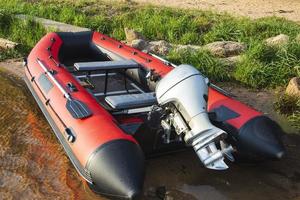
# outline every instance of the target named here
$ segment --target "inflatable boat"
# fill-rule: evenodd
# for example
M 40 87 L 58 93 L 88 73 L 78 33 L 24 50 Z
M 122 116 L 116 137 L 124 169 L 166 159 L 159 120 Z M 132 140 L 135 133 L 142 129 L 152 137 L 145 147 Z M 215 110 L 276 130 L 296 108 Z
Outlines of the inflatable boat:
M 209 79 L 192 66 L 185 64 L 177 66 L 158 56 L 137 50 L 98 32 L 80 32 L 76 33 L 58 32 L 48 34 L 41 39 L 33 49 L 24 63 L 25 71 L 25 80 L 27 85 L 63 147 L 70 160 L 78 172 L 94 192 L 114 198 L 136 199 L 141 195 L 144 180 L 145 158 L 171 153 L 189 148 L 194 150 L 198 157 L 205 167 L 216 170 L 223 170 L 228 168 L 227 162 L 233 162 L 238 156 L 252 160 L 280 159 L 284 154 L 284 149 L 281 139 L 283 132 L 279 125 L 260 112 L 234 99 L 223 90 L 210 83 Z

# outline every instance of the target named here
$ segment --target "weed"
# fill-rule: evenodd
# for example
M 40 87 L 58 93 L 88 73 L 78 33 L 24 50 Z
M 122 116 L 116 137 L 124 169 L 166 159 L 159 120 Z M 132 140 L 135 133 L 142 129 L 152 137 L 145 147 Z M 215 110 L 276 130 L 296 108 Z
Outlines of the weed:
M 299 130 L 300 130 L 300 99 L 294 96 L 282 95 L 278 100 L 274 105 L 275 105 L 275 109 L 282 114 L 286 116 L 293 126 Z

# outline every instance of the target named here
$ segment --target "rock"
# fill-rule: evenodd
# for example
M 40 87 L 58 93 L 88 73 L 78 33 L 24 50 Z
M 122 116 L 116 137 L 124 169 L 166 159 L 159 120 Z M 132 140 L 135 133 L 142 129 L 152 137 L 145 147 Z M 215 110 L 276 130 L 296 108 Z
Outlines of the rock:
M 292 96 L 296 96 L 300 98 L 300 79 L 299 77 L 295 77 L 290 80 L 285 92 L 288 95 Z
M 242 57 L 239 55 L 237 56 L 233 56 L 224 58 L 220 58 L 220 61 L 226 65 L 229 66 L 236 66 L 237 63 L 241 61 Z
M 180 51 L 190 51 L 194 52 L 201 49 L 202 48 L 201 46 L 193 45 L 174 45 L 174 47 L 175 51 L 179 52 Z
M 129 43 L 131 43 L 133 40 L 142 39 L 144 40 L 145 38 L 141 35 L 142 34 L 132 29 L 126 28 L 124 28 L 125 33 L 126 37 L 126 41 Z
M 203 48 L 209 51 L 214 55 L 220 57 L 225 57 L 234 56 L 238 55 L 242 53 L 246 50 L 246 46 L 243 44 L 238 42 L 230 41 L 219 41 L 211 43 L 210 43 L 204 46 Z
M 19 44 L 14 42 L 13 42 L 6 39 L 0 38 L 0 50 L 1 48 L 4 49 L 13 49 Z
M 299 43 L 300 45 L 300 34 L 298 34 L 295 39 L 297 43 Z
M 133 40 L 130 45 L 134 48 L 139 49 L 137 50 L 142 50 L 146 49 L 149 44 L 148 42 L 142 39 L 135 39 L 137 40 Z
M 267 39 L 265 40 L 267 41 L 265 41 L 268 46 L 279 46 L 286 45 L 289 41 L 289 36 L 288 36 L 284 34 L 281 34 L 274 37 L 271 37 Z
M 143 39 L 134 39 L 136 40 L 132 40 L 131 44 L 130 44 L 131 46 L 144 52 L 148 52 L 163 55 L 167 55 L 173 47 L 172 46 L 172 45 L 165 41 L 164 40 L 154 41 L 149 42 Z
M 159 40 L 161 41 L 155 41 L 149 42 L 149 44 L 147 48 L 145 49 L 149 52 L 162 55 L 167 55 L 170 51 L 172 49 L 172 45 L 167 42 L 163 40 Z

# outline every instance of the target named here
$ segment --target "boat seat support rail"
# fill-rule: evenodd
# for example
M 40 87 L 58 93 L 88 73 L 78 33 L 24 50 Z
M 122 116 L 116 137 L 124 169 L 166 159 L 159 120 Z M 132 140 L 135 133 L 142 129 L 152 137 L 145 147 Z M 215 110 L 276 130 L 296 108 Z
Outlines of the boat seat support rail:
M 152 91 L 151 93 L 145 93 L 133 94 L 129 94 L 113 96 L 109 96 L 105 97 L 105 101 L 114 109 L 119 110 L 125 110 L 129 109 L 138 108 L 144 107 L 151 106 L 157 102 L 155 95 Z
M 105 97 L 107 93 L 108 82 L 108 79 L 109 71 L 114 70 L 119 71 L 117 70 L 122 70 L 124 75 L 124 80 L 125 90 L 128 91 L 127 85 L 126 74 L 126 70 L 129 69 L 135 69 L 140 67 L 138 63 L 133 60 L 118 60 L 116 61 L 112 61 L 92 62 L 79 62 L 74 64 L 74 67 L 79 71 L 86 71 L 87 73 L 87 77 L 89 77 L 90 76 L 92 71 L 103 70 L 105 71 L 105 76 L 104 93 Z

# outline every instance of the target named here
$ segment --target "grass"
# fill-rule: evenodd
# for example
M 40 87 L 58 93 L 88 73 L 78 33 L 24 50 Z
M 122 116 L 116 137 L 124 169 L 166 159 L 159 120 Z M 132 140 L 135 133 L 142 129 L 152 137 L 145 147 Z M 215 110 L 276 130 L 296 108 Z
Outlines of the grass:
M 0 9 L 0 37 L 3 38 L 18 42 L 20 44 L 14 49 L 5 50 L 0 50 L 0 61 L 6 59 L 25 56 L 38 41 L 46 32 L 46 30 L 40 24 L 36 23 L 31 19 L 25 20 L 19 20 L 14 17 L 11 13 Z
M 282 95 L 275 104 L 275 109 L 280 113 L 286 116 L 287 118 L 296 129 L 300 130 L 300 99 L 294 96 L 292 96 Z
M 23 47 L 15 52 L 9 52 L 7 56 L 2 56 L 2 59 L 11 56 L 28 53 L 30 49 L 35 43 L 45 32 L 43 28 L 32 22 L 20 22 L 16 20 L 11 20 L 13 14 L 24 14 L 42 17 L 89 28 L 93 30 L 99 31 L 121 40 L 125 39 L 124 27 L 132 28 L 141 32 L 144 36 L 150 40 L 158 40 L 162 39 L 175 44 L 184 44 L 203 45 L 214 41 L 227 40 L 242 42 L 247 45 L 247 50 L 244 54 L 240 62 L 233 68 L 229 69 L 216 58 L 203 50 L 194 53 L 186 52 L 172 52 L 166 57 L 175 62 L 191 63 L 214 81 L 237 81 L 246 86 L 257 88 L 273 87 L 286 84 L 290 78 L 297 75 L 297 71 L 296 66 L 300 66 L 300 43 L 295 42 L 294 38 L 300 33 L 300 25 L 280 18 L 272 17 L 255 20 L 251 20 L 247 18 L 238 18 L 225 14 L 218 14 L 206 11 L 182 10 L 167 8 L 160 8 L 148 6 L 141 6 L 134 3 L 111 3 L 103 1 L 90 0 L 86 1 L 52 0 L 48 1 L 2 0 L 0 4 L 2 16 L 0 16 L 0 35 L 21 43 Z M 267 38 L 281 33 L 290 35 L 291 41 L 288 45 L 279 48 L 266 46 L 263 41 Z M 7 24 L 9 28 L 2 30 Z
M 230 71 L 230 67 L 221 62 L 219 59 L 215 58 L 208 52 L 203 50 L 194 52 L 189 51 L 185 50 L 187 51 L 171 51 L 168 56 L 168 60 L 172 62 L 177 64 L 186 63 L 190 64 L 194 66 L 198 66 L 199 71 L 204 72 L 206 76 L 207 76 L 212 80 L 224 81 L 228 81 L 232 79 L 231 73 L 227 73 Z
M 15 13 L 41 17 L 89 28 L 109 35 L 119 40 L 125 40 L 124 27 L 132 28 L 140 32 L 150 40 L 164 40 L 176 44 L 183 44 L 204 45 L 211 42 L 226 40 L 241 42 L 247 44 L 247 50 L 242 55 L 242 60 L 233 67 L 225 64 L 205 50 L 200 50 L 196 52 L 180 51 L 182 52 L 171 51 L 167 58 L 176 63 L 188 63 L 195 66 L 213 81 L 235 81 L 252 88 L 267 88 L 286 85 L 291 77 L 300 76 L 300 43 L 295 40 L 296 36 L 300 33 L 300 25 L 282 18 L 270 17 L 255 20 L 234 17 L 227 14 L 218 14 L 206 11 L 182 10 L 149 6 L 141 6 L 131 2 L 121 3 L 93 0 L 79 1 L 63 0 L 0 0 L 0 36 L 11 40 L 20 43 L 17 49 L 6 51 L 0 53 L 0 60 L 15 57 L 25 56 L 35 44 L 47 31 L 42 26 L 30 19 L 24 21 L 14 18 Z M 300 124 L 299 110 L 299 101 L 295 101 L 283 96 L 276 104 L 276 108 L 296 124 Z M 269 47 L 264 43 L 264 39 L 284 33 L 290 37 L 290 42 L 286 45 L 279 47 Z M 292 106 L 295 110 L 286 109 L 286 105 Z

